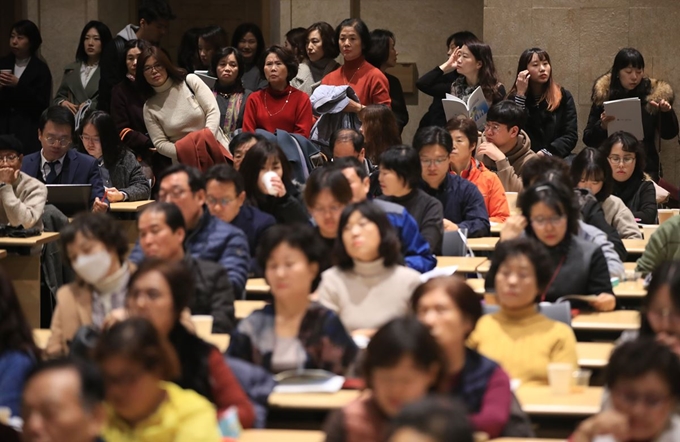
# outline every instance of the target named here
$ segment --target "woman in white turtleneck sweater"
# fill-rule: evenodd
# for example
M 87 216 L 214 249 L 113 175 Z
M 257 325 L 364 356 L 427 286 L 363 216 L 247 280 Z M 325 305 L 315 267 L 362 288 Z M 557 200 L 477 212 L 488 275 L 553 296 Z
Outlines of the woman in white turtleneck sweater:
M 69 345 L 79 328 L 86 326 L 102 327 L 109 314 L 114 310 L 124 307 L 125 298 L 131 273 L 130 265 L 125 259 L 128 248 L 127 240 L 117 223 L 105 214 L 99 213 L 82 213 L 61 231 L 61 240 L 71 266 L 76 274 L 76 280 L 60 288 L 57 293 L 57 305 L 52 317 L 51 334 L 45 350 L 48 357 L 58 357 L 69 353 Z
M 143 110 L 146 127 L 157 153 L 172 159 L 173 163 L 177 163 L 177 150 L 174 144 L 192 132 L 208 128 L 227 152 L 229 141 L 220 128 L 220 112 L 215 97 L 209 87 L 197 76 L 174 66 L 162 49 L 151 46 L 140 54 L 137 64 L 137 85 L 147 99 Z
M 420 283 L 420 273 L 402 265 L 399 239 L 385 212 L 372 202 L 365 201 L 345 207 L 341 216 L 334 256 L 336 265 L 324 272 L 317 294 L 321 303 L 328 308 L 336 311 L 347 330 L 354 335 L 372 335 L 373 331 L 392 319 L 405 314 L 409 311 L 409 300 L 413 291 Z

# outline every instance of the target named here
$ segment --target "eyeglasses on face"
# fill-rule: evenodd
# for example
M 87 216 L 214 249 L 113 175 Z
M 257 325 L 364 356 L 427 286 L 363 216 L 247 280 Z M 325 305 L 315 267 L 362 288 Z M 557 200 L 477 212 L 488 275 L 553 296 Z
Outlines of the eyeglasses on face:
M 543 217 L 537 217 L 531 219 L 532 226 L 541 228 L 545 227 L 549 225 L 554 227 L 559 225 L 566 220 L 566 216 L 562 215 L 563 216 Z
M 637 157 L 633 156 L 624 157 L 614 156 L 609 156 L 608 159 L 610 163 L 616 164 L 620 164 L 629 165 L 635 161 Z
M 15 161 L 19 158 L 19 156 L 15 154 L 9 154 L 11 155 L 0 156 L 0 163 L 11 163 Z
M 424 166 L 429 167 L 434 165 L 439 166 L 449 161 L 449 157 L 442 157 L 433 159 L 420 158 L 420 163 Z
M 71 143 L 71 139 L 69 138 L 57 138 L 50 136 L 48 136 L 43 138 L 46 142 L 47 144 L 51 146 L 58 145 L 61 147 L 67 147 Z
M 150 71 L 160 72 L 158 73 L 165 71 L 165 69 L 162 65 L 158 64 L 155 64 L 151 66 L 145 66 L 144 68 L 144 72 L 147 73 L 152 72 Z

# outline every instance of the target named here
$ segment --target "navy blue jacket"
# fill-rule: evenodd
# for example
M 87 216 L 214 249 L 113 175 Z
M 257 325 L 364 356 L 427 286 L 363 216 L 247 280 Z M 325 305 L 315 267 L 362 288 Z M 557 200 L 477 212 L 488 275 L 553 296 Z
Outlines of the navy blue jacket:
M 464 179 L 457 175 L 447 173 L 444 180 L 437 190 L 432 188 L 426 183 L 421 180 L 421 187 L 430 195 L 435 197 L 442 203 L 444 211 L 444 218 L 448 219 L 460 227 L 468 229 L 468 237 L 482 237 L 490 235 L 490 225 L 488 213 L 482 195 L 476 186 L 469 181 Z
M 420 233 L 418 225 L 414 219 L 403 206 L 383 200 L 373 200 L 373 202 L 385 211 L 392 225 L 396 228 L 402 247 L 402 252 L 406 266 L 422 273 L 429 271 L 435 268 L 437 263 L 435 256 L 431 253 L 429 243 L 424 239 Z M 488 218 L 487 220 L 487 230 L 488 228 Z
M 276 219 L 271 215 L 258 209 L 256 207 L 244 204 L 241 208 L 237 216 L 232 220 L 231 224 L 243 231 L 247 238 L 251 257 L 250 272 L 257 275 L 262 274 L 257 264 L 256 255 L 256 248 L 259 242 L 261 235 L 270 227 L 276 224 Z
M 195 229 L 188 231 L 184 245 L 186 251 L 195 258 L 219 263 L 226 269 L 236 297 L 240 296 L 245 288 L 250 262 L 250 255 L 246 236 L 240 229 L 222 221 L 209 213 L 207 207 L 204 207 L 204 212 Z M 129 258 L 131 262 L 138 264 L 145 258 L 138 240 Z
M 91 184 L 91 190 L 90 205 L 91 207 L 96 197 L 103 201 L 104 193 L 104 189 L 98 165 L 96 159 L 90 155 L 79 153 L 74 148 L 70 148 L 65 156 L 60 177 L 59 184 Z M 39 151 L 24 157 L 21 168 L 21 171 L 38 180 L 44 182 L 41 166 L 41 152 Z

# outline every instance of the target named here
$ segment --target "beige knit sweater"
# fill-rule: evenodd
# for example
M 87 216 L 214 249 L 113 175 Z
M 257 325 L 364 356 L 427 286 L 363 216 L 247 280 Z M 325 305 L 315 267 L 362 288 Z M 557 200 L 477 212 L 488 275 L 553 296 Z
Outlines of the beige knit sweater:
M 406 314 L 409 308 L 408 302 L 414 289 L 420 284 L 420 274 L 416 271 L 406 267 L 397 265 L 389 267 L 385 267 L 382 259 L 370 263 L 354 261 L 354 268 L 346 271 L 336 267 L 332 267 L 324 272 L 317 292 L 320 301 L 324 306 L 337 312 L 346 329 L 350 332 L 360 329 L 372 329 L 377 328 L 394 318 Z
M 18 178 L 11 186 L 7 185 L 0 187 L 0 224 L 9 224 L 12 226 L 17 226 L 21 225 L 25 228 L 37 227 L 42 228 L 42 216 L 47 197 L 47 190 L 44 184 L 38 180 L 22 172 L 21 171 Z
M 634 216 L 630 209 L 625 204 L 621 199 L 613 195 L 611 195 L 601 203 L 604 214 L 605 220 L 617 230 L 622 239 L 642 239 L 642 234 L 638 226 Z
M 186 76 L 186 82 L 176 83 L 169 78 L 161 87 L 154 87 L 156 94 L 147 100 L 144 106 L 144 119 L 148 133 L 158 153 L 177 161 L 177 155 L 175 143 L 190 133 L 207 127 L 212 131 L 218 141 L 228 150 L 229 141 L 220 129 L 220 112 L 215 98 L 212 92 L 202 80 L 193 73 Z M 187 84 L 192 88 L 193 95 Z

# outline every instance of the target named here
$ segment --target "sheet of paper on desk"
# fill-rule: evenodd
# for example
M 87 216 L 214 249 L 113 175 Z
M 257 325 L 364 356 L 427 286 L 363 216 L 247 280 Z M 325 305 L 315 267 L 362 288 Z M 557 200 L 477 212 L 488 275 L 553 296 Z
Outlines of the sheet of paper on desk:
M 297 384 L 293 383 L 279 384 L 274 388 L 273 392 L 278 393 L 335 393 L 341 390 L 341 389 L 346 379 L 342 376 L 334 376 L 327 379 L 304 380 L 304 382 Z
M 427 282 L 427 281 L 436 277 L 446 276 L 450 276 L 454 274 L 459 266 L 447 266 L 445 267 L 436 268 L 428 272 L 421 274 L 420 279 L 422 283 Z

